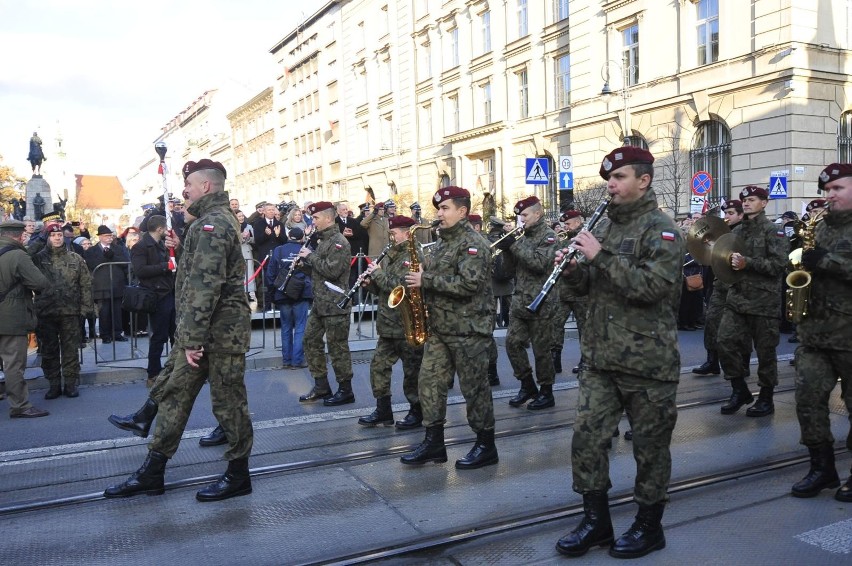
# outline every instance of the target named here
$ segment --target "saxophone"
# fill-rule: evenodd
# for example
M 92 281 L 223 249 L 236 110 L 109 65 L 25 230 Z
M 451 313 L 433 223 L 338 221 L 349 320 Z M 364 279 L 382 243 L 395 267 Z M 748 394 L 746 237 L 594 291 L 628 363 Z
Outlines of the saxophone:
M 812 277 L 810 273 L 802 268 L 801 257 L 803 252 L 814 248 L 815 242 L 815 229 L 818 223 L 823 220 L 826 208 L 815 213 L 807 222 L 798 224 L 795 230 L 802 240 L 802 247 L 790 253 L 789 257 L 794 270 L 786 276 L 786 282 L 787 286 L 785 307 L 787 320 L 794 323 L 799 323 L 807 317 Z
M 421 290 L 417 288 L 406 289 L 405 285 L 399 285 L 390 292 L 387 305 L 391 308 L 399 308 L 406 340 L 412 347 L 419 347 L 423 345 L 428 337 L 428 332 L 426 324 L 428 314 Z M 415 225 L 410 228 L 407 243 L 410 261 L 409 272 L 418 272 L 420 268 L 417 246 L 418 242 L 415 237 L 416 231 L 420 229 L 431 229 L 432 225 L 421 226 Z

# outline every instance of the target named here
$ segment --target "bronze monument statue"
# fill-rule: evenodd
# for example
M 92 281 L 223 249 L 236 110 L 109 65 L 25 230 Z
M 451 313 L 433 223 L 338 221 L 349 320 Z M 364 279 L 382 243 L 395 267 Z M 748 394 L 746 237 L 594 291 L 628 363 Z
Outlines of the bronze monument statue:
M 45 199 L 37 192 L 33 200 L 34 216 L 37 219 L 41 219 L 44 215 Z
M 42 141 L 35 131 L 30 139 L 29 152 L 27 160 L 31 163 L 33 175 L 40 175 L 40 168 L 42 164 L 46 159 L 42 149 Z

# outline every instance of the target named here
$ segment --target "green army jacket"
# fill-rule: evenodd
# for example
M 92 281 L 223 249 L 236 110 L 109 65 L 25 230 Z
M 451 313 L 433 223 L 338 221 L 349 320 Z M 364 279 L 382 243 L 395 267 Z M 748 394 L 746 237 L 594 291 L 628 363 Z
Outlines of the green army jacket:
M 314 298 L 311 312 L 312 316 L 332 316 L 349 315 L 351 306 L 341 309 L 337 307 L 337 303 L 344 297 L 341 293 L 328 288 L 325 284 L 328 281 L 346 292 L 348 288 L 348 277 L 350 268 L 351 251 L 349 241 L 341 234 L 336 222 L 327 228 L 317 233 L 318 243 L 315 251 L 306 257 L 304 261 L 305 266 L 310 268 L 313 282 L 313 292 Z
M 404 284 L 404 277 L 410 270 L 411 264 L 407 241 L 392 246 L 382 263 L 381 268 L 371 274 L 371 279 L 368 289 L 377 294 L 379 309 L 377 320 L 377 333 L 383 337 L 405 339 L 405 335 L 400 312 L 398 308 L 390 308 L 387 303 L 390 292 L 396 287 Z M 423 259 L 419 242 L 416 243 L 418 261 L 423 265 Z
M 25 247 L 18 241 L 5 237 L 0 237 L 0 249 L 11 246 L 11 250 L 0 256 L 0 293 L 9 292 L 0 304 L 0 336 L 21 336 L 36 329 L 36 318 L 33 300 L 33 291 L 39 291 L 47 287 L 49 283 L 47 279 L 34 264 Z
M 440 234 L 431 254 L 425 258 L 421 287 L 428 310 L 428 325 L 431 333 L 452 336 L 492 336 L 494 303 L 491 285 L 491 254 L 488 241 L 471 227 L 465 218 L 452 227 L 440 230 Z
M 193 348 L 203 346 L 205 350 L 221 353 L 244 353 L 249 349 L 251 324 L 250 311 L 244 285 L 246 264 L 241 252 L 241 233 L 235 216 L 230 209 L 227 192 L 221 191 L 205 195 L 188 208 L 188 212 L 197 218 L 187 228 L 179 260 L 176 281 L 176 348 Z
M 743 279 L 731 285 L 727 294 L 726 306 L 741 314 L 779 318 L 780 314 L 782 278 L 788 261 L 789 243 L 784 231 L 766 218 L 765 212 L 761 212 L 753 218 L 744 217 L 742 222 L 731 231 L 740 236 L 744 243 L 743 255 L 746 261 Z
M 556 304 L 559 300 L 557 289 L 553 289 L 537 313 L 532 313 L 526 308 L 538 294 L 553 269 L 556 247 L 556 235 L 543 217 L 532 226 L 525 226 L 523 237 L 516 240 L 506 254 L 510 254 L 515 274 L 515 283 L 510 315 L 521 319 L 544 318 L 551 318 L 556 313 Z
M 650 188 L 639 200 L 623 205 L 610 204 L 608 212 L 610 222 L 594 231 L 603 248 L 591 262 L 582 264 L 565 278 L 568 292 L 588 296 L 588 309 L 581 339 L 581 349 L 584 360 L 592 369 L 621 372 L 662 381 L 679 381 L 680 359 L 677 337 L 677 315 L 682 283 L 682 268 L 685 246 L 681 233 L 669 216 L 659 210 L 654 191 Z
M 92 276 L 84 259 L 76 253 L 67 250 L 65 246 L 54 248 L 49 245 L 33 256 L 33 262 L 48 279 L 49 285 L 35 299 L 36 312 L 39 317 L 64 316 L 85 316 L 94 312 L 92 289 Z
M 816 247 L 825 249 L 828 253 L 820 260 L 812 273 L 810 296 L 810 303 L 807 316 L 797 327 L 798 336 L 803 345 L 823 349 L 852 350 L 852 211 L 835 212 L 829 211 L 815 229 Z

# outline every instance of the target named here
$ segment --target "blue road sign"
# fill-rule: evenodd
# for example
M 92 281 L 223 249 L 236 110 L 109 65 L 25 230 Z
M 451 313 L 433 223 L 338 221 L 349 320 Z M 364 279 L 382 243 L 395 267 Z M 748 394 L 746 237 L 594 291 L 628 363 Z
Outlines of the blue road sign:
M 559 172 L 559 189 L 564 190 L 573 190 L 574 186 L 573 179 L 573 172 Z
M 770 176 L 769 187 L 769 199 L 787 198 L 787 176 Z
M 526 158 L 525 174 L 526 184 L 539 185 L 547 185 L 549 182 L 549 160 L 546 158 Z
M 692 191 L 695 196 L 704 196 L 710 192 L 712 188 L 712 178 L 709 173 L 702 171 L 697 171 L 692 178 Z

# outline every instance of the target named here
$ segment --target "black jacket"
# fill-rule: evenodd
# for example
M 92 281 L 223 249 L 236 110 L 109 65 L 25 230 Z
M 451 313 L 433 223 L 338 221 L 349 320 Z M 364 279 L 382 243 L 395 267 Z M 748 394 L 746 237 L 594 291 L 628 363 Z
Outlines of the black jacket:
M 155 290 L 161 298 L 174 292 L 175 284 L 174 273 L 168 268 L 169 254 L 162 242 L 156 242 L 148 233 L 144 233 L 138 243 L 131 248 L 130 253 L 133 273 L 138 280 L 141 287 Z
M 285 226 L 275 219 L 272 220 L 273 224 L 272 229 L 280 225 L 280 231 L 277 237 L 273 231 L 272 234 L 266 234 L 266 230 L 269 226 L 265 217 L 260 217 L 251 224 L 254 232 L 255 246 L 255 257 L 259 263 L 277 247 L 287 242 Z
M 342 219 L 337 214 L 335 221 L 341 233 L 343 233 L 345 228 L 350 228 L 352 231 L 352 236 L 347 236 L 346 238 L 350 245 L 352 257 L 360 252 L 361 253 L 368 254 L 369 237 L 367 231 L 361 226 L 360 221 L 353 218 Z
M 86 263 L 92 274 L 93 279 L 92 283 L 93 295 L 96 300 L 110 299 L 110 287 L 112 287 L 113 297 L 118 298 L 123 297 L 124 289 L 128 282 L 128 265 L 121 265 L 95 269 L 103 263 L 124 262 L 129 263 L 130 259 L 126 249 L 114 240 L 109 249 L 105 252 L 100 243 L 93 245 L 85 254 Z M 110 275 L 112 271 L 112 282 Z

